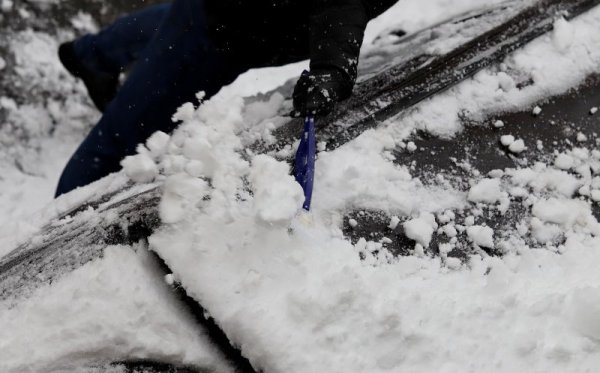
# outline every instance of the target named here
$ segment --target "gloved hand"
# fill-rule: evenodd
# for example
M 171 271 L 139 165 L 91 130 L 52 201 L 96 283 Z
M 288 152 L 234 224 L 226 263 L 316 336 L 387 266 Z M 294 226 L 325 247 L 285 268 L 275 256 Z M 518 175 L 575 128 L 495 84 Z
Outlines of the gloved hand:
M 328 68 L 326 69 L 315 69 L 310 72 L 304 71 L 296 84 L 293 94 L 293 99 L 294 111 L 291 116 L 305 116 L 310 114 L 321 116 L 329 114 L 338 102 L 347 98 L 352 94 L 353 82 L 347 77 L 345 73 L 336 68 Z

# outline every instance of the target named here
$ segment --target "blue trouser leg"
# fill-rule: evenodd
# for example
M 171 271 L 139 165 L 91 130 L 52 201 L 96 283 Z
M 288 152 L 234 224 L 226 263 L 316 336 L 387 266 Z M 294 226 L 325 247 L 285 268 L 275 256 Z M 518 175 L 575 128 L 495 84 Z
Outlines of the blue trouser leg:
M 98 34 L 88 34 L 76 40 L 74 44 L 75 52 L 81 61 L 89 68 L 107 73 L 117 73 L 131 65 L 137 59 L 154 35 L 171 7 L 171 2 L 152 6 L 139 11 L 119 18 L 109 26 L 103 29 Z
M 136 146 L 144 141 L 158 129 L 169 133 L 176 125 L 170 120 L 177 108 L 185 102 L 195 101 L 196 92 L 205 91 L 208 96 L 214 95 L 223 86 L 232 82 L 240 74 L 249 68 L 238 59 L 229 58 L 218 52 L 208 36 L 204 17 L 202 0 L 175 0 L 157 32 L 140 56 L 131 73 L 116 97 L 107 108 L 103 116 L 69 161 L 60 179 L 56 194 L 58 196 L 80 186 L 86 185 L 120 169 L 120 160 L 124 157 L 135 153 Z

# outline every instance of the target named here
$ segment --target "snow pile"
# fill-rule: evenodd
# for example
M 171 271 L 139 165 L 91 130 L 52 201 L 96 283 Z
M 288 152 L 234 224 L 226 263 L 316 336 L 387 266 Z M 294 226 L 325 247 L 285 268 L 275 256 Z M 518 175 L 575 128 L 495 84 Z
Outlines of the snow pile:
M 145 359 L 184 364 L 199 364 L 210 371 L 225 372 L 232 371 L 202 333 L 201 329 L 186 311 L 182 309 L 172 292 L 161 280 L 160 272 L 143 247 L 132 248 L 114 246 L 105 250 L 103 259 L 76 270 L 63 279 L 39 289 L 30 298 L 15 305 L 0 300 L 0 372 L 11 372 L 74 371 L 82 366 L 100 365 L 123 359 Z
M 329 371 L 478 371 L 490 369 L 499 372 L 536 370 L 549 372 L 578 371 L 597 365 L 599 319 L 589 308 L 588 298 L 598 299 L 597 282 L 600 278 L 594 263 L 600 263 L 600 252 L 594 249 L 600 242 L 587 232 L 571 228 L 598 225 L 589 213 L 589 204 L 565 199 L 571 205 L 562 205 L 558 199 L 537 200 L 532 214 L 545 224 L 559 224 L 568 238 L 560 247 L 561 256 L 550 251 L 532 250 L 521 241 L 502 259 L 481 255 L 470 255 L 464 268 L 457 258 L 405 257 L 374 265 L 368 260 L 360 260 L 358 252 L 365 253 L 363 241 L 354 246 L 341 235 L 330 212 L 316 205 L 308 220 L 303 214 L 284 225 L 257 224 L 256 207 L 262 200 L 245 192 L 266 181 L 252 178 L 248 184 L 238 183 L 237 199 L 224 207 L 222 199 L 213 204 L 213 198 L 202 198 L 200 212 L 198 204 L 187 206 L 193 212 L 175 224 L 166 225 L 149 240 L 151 244 L 177 273 L 183 285 L 209 310 L 229 336 L 255 365 L 267 371 L 305 372 L 327 366 Z M 497 173 L 507 185 L 501 184 L 498 179 L 485 179 L 474 185 L 470 198 L 479 203 L 494 203 L 505 196 L 504 189 L 519 185 L 535 187 L 539 193 L 563 193 L 544 174 L 562 175 L 560 171 L 539 167 Z M 404 224 L 405 233 L 426 246 L 438 222 L 451 227 L 454 214 L 445 210 L 436 217 L 426 213 Z M 475 224 L 472 216 L 465 220 L 465 231 L 474 244 L 486 248 L 495 248 L 493 229 Z M 192 120 L 215 131 L 232 126 L 230 121 L 212 125 L 209 115 L 224 103 L 210 101 Z M 227 159 L 220 157 L 211 177 L 218 178 L 229 173 Z M 287 169 L 282 166 L 273 168 L 267 173 L 270 181 L 288 178 Z M 216 188 L 204 193 L 211 197 L 224 191 Z M 327 183 L 322 183 L 321 193 L 331 192 Z M 260 161 L 275 165 L 276 161 L 261 157 Z M 318 167 L 328 163 L 327 157 L 321 157 Z M 229 157 L 239 160 L 237 153 L 231 150 Z M 396 227 L 400 222 L 396 217 L 389 225 Z
M 0 226 L 17 221 L 38 210 L 52 199 L 59 176 L 66 162 L 92 124 L 96 122 L 98 115 L 96 111 L 89 106 L 84 87 L 68 74 L 61 66 L 56 55 L 58 44 L 54 36 L 45 33 L 28 30 L 11 35 L 9 49 L 6 58 L 15 61 L 1 72 L 11 77 L 11 90 L 18 90 L 23 97 L 7 97 L 0 95 L 0 111 L 4 120 L 0 125 L 0 172 L 2 176 L 0 180 L 0 211 Z
M 550 92 L 558 93 L 582 80 L 600 64 L 600 54 L 588 52 L 597 39 L 598 8 L 570 24 L 574 37 L 569 48 L 549 41 L 557 35 L 544 37 L 509 58 L 504 72 L 487 70 L 449 92 L 419 106 L 419 110 L 391 121 L 388 127 L 371 131 L 335 151 L 319 154 L 313 213 L 292 218 L 293 206 L 300 207 L 285 165 L 245 153 L 237 135 L 244 139 L 243 107 L 235 101 L 211 100 L 188 118 L 170 140 L 173 145 L 181 132 L 213 154 L 208 172 L 202 176 L 186 175 L 206 181 L 173 224 L 167 224 L 150 238 L 151 247 L 160 253 L 195 298 L 204 305 L 253 364 L 267 371 L 317 371 L 326 365 L 330 371 L 482 371 L 582 371 L 598 364 L 597 319 L 587 312 L 580 292 L 596 298 L 598 274 L 591 262 L 600 263 L 598 227 L 587 202 L 572 200 L 574 193 L 587 184 L 592 191 L 595 180 L 582 170 L 579 178 L 563 170 L 539 163 L 527 168 L 500 170 L 474 184 L 467 195 L 449 187 L 428 187 L 410 175 L 410 169 L 395 165 L 387 151 L 406 139 L 414 129 L 427 129 L 437 134 L 451 134 L 460 129 L 452 117 L 462 111 L 503 110 L 526 106 Z M 366 238 L 353 245 L 343 237 L 340 227 L 344 210 L 356 208 L 374 209 L 409 218 L 403 225 L 406 234 L 417 242 L 416 256 L 393 259 L 382 250 L 371 250 Z M 486 205 L 506 212 L 507 204 L 518 203 L 533 210 L 529 221 L 519 222 L 514 230 L 498 235 L 493 228 L 478 222 Z M 458 234 L 467 236 L 475 247 L 501 250 L 506 256 L 501 260 L 476 251 L 462 261 L 449 255 Z M 452 240 L 440 247 L 441 257 L 425 257 L 422 250 L 439 230 Z M 519 90 L 506 79 L 517 72 L 534 77 L 534 84 Z M 474 214 L 466 217 L 462 226 L 446 210 L 463 210 L 472 202 Z M 526 149 L 523 140 L 505 138 L 510 152 L 519 153 Z M 170 145 L 169 152 L 157 165 L 179 153 L 184 155 L 181 165 L 194 160 Z M 573 150 L 579 156 L 568 168 L 593 160 L 585 152 Z M 548 74 L 568 66 L 572 69 L 559 82 Z M 551 250 L 531 250 L 529 237 Z M 270 195 L 278 195 L 282 203 L 274 207 Z M 273 224 L 264 224 L 264 207 L 268 212 Z M 585 313 L 580 322 L 572 316 Z M 223 137 L 234 146 L 220 143 Z
M 145 146 L 139 146 L 137 155 L 127 157 L 122 163 L 125 173 L 137 182 L 149 182 L 158 177 L 165 179 L 164 196 L 159 208 L 163 222 L 176 223 L 186 218 L 191 205 L 200 208 L 214 208 L 217 214 L 224 212 L 228 206 L 237 211 L 240 199 L 252 199 L 254 203 L 254 215 L 257 221 L 267 225 L 278 225 L 287 226 L 304 202 L 303 191 L 291 175 L 287 164 L 264 155 L 251 156 L 249 162 L 241 154 L 242 143 L 236 134 L 246 126 L 242 116 L 243 100 L 221 96 L 201 105 L 197 111 L 189 104 L 184 105 L 173 118 L 185 122 L 171 137 L 159 132 L 148 140 Z M 250 184 L 251 190 L 245 190 L 246 181 Z M 209 125 L 209 123 L 219 123 L 218 127 Z
M 426 131 L 435 135 L 449 137 L 460 131 L 462 127 L 461 117 L 465 116 L 477 120 L 482 120 L 494 113 L 521 109 L 533 105 L 551 94 L 560 94 L 578 85 L 590 74 L 598 71 L 600 63 L 600 50 L 595 47 L 600 41 L 597 25 L 600 20 L 600 9 L 597 7 L 569 22 L 562 19 L 557 20 L 555 30 L 537 39 L 512 54 L 496 68 L 487 69 L 476 74 L 473 79 L 464 82 L 426 102 L 421 103 L 414 112 L 400 115 L 396 118 L 388 120 L 390 127 L 389 132 L 379 131 L 370 135 L 379 135 L 382 139 L 392 136 L 401 142 L 407 130 L 417 129 Z M 515 139 L 516 143 L 511 150 L 517 153 L 524 150 L 525 144 Z M 557 46 L 556 38 L 571 44 Z M 539 114 L 542 109 L 538 106 L 533 109 L 532 115 Z M 563 33 L 572 33 L 573 37 L 564 36 Z
M 153 178 L 165 178 L 164 196 L 161 205 L 161 216 L 167 224 L 150 239 L 151 244 L 175 271 L 184 286 L 214 315 L 231 338 L 243 345 L 243 352 L 256 364 L 268 370 L 283 371 L 313 370 L 324 364 L 332 352 L 326 347 L 330 338 L 326 320 L 336 314 L 345 325 L 357 323 L 365 316 L 371 320 L 356 333 L 366 336 L 377 330 L 384 334 L 389 326 L 397 327 L 391 308 L 383 313 L 392 319 L 382 324 L 381 316 L 372 313 L 373 300 L 381 304 L 368 288 L 351 294 L 347 286 L 354 286 L 362 270 L 373 271 L 357 255 L 360 249 L 344 239 L 339 228 L 330 224 L 338 219 L 344 207 L 373 201 L 383 193 L 389 193 L 388 207 L 406 214 L 429 201 L 441 201 L 443 206 L 456 207 L 464 197 L 452 189 L 435 195 L 417 180 L 412 180 L 405 169 L 399 169 L 375 151 L 366 152 L 363 160 L 354 158 L 354 148 L 325 155 L 318 161 L 320 173 L 342 163 L 348 166 L 321 178 L 325 183 L 317 183 L 316 208 L 311 215 L 299 214 L 304 197 L 301 190 L 289 174 L 289 166 L 268 156 L 244 153 L 239 134 L 247 129 L 242 99 L 215 97 L 195 111 L 188 104 L 178 111 L 176 119 L 185 121 L 170 138 L 161 135 L 160 146 L 155 146 L 156 138 L 151 138 L 138 154 L 123 162 L 126 174 L 137 175 L 156 166 L 161 172 Z M 404 225 L 426 244 L 437 226 L 433 214 L 426 214 Z M 288 353 L 281 362 L 272 358 L 291 348 L 299 348 L 316 357 L 312 366 L 305 366 L 306 362 L 293 363 Z M 369 162 L 373 168 L 369 186 L 359 171 L 361 162 Z M 329 300 L 320 294 L 327 285 L 335 284 L 340 294 Z M 345 176 L 347 194 L 338 195 L 339 172 Z M 289 324 L 308 322 L 291 337 L 288 332 Z M 383 365 L 394 364 L 395 359 L 382 349 Z M 240 323 L 241 311 L 255 322 L 251 327 Z M 161 156 L 153 157 L 151 148 L 169 149 Z M 347 352 L 356 350 L 356 341 L 348 341 Z M 375 360 L 370 358 L 361 364 L 368 370 Z M 373 343 L 381 348 L 385 339 L 375 338 Z M 347 295 L 353 299 L 346 314 Z M 412 194 L 414 200 L 409 206 L 405 203 Z M 322 333 L 313 334 L 311 330 L 324 328 Z M 406 191 L 396 188 L 406 183 Z M 382 187 L 372 191 L 368 188 L 378 185 Z M 382 150 L 380 145 L 371 148 Z

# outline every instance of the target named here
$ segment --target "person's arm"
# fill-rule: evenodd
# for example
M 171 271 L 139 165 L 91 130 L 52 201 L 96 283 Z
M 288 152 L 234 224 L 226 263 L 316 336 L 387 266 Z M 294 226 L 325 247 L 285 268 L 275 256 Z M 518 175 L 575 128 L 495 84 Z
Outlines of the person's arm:
M 313 10 L 310 20 L 310 64 L 311 70 L 334 67 L 342 70 L 353 83 L 356 78 L 359 53 L 368 19 L 362 0 L 313 0 Z
M 362 0 L 311 0 L 312 9 L 310 20 L 310 72 L 304 75 L 299 79 L 294 94 L 294 105 L 297 112 L 303 115 L 310 114 L 326 115 L 332 110 L 336 103 L 350 96 L 357 76 L 357 68 L 360 49 L 368 19 L 367 12 Z

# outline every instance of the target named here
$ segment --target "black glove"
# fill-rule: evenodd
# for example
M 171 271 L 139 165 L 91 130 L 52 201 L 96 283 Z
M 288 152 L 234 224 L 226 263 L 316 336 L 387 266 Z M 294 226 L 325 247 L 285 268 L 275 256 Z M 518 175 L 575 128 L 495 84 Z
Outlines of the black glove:
M 309 114 L 323 116 L 329 114 L 338 102 L 347 98 L 351 95 L 353 84 L 347 75 L 339 69 L 333 68 L 327 69 L 315 69 L 310 72 L 304 71 L 296 84 L 293 94 L 293 99 L 294 111 L 291 116 L 305 116 Z

